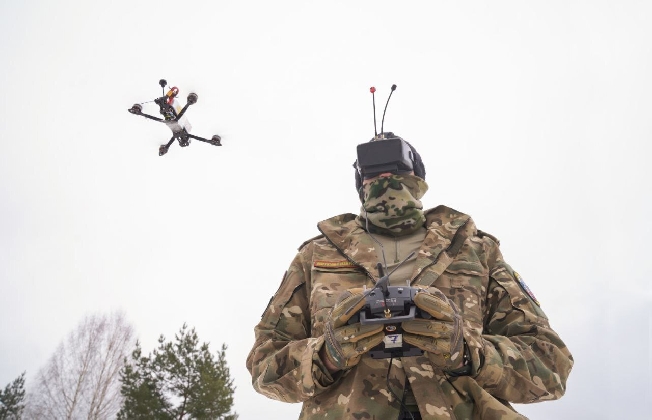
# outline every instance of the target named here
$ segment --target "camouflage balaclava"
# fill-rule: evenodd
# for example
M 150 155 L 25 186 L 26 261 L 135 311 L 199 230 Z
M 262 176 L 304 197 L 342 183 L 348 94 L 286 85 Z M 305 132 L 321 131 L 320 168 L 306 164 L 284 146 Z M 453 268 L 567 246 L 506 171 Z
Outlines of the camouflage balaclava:
M 370 232 L 393 236 L 401 236 L 411 234 L 415 232 L 424 225 L 425 219 L 423 211 L 423 206 L 420 200 L 428 189 L 427 183 L 419 177 L 414 175 L 397 175 L 393 174 L 387 177 L 380 177 L 367 184 L 362 186 L 363 200 L 359 221 L 365 226 L 365 218 L 369 222 L 368 227 Z

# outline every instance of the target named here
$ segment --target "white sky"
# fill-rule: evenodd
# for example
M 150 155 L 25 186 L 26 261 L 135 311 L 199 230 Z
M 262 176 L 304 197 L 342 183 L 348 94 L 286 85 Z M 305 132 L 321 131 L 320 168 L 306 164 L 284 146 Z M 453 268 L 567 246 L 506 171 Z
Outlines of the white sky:
M 316 222 L 339 213 L 359 211 L 352 168 L 356 145 L 373 137 L 370 85 L 377 86 L 378 103 L 383 105 L 392 82 L 398 85 L 387 112 L 385 128 L 412 142 L 424 159 L 430 189 L 423 200 L 427 208 L 442 203 L 472 215 L 480 228 L 499 237 L 506 260 L 524 277 L 577 361 L 562 400 L 517 408 L 533 419 L 599 419 L 642 418 L 650 414 L 643 400 L 652 398 L 652 271 L 646 247 L 652 234 L 649 155 L 652 126 L 652 3 L 643 1 L 454 2 L 338 1 L 221 1 L 0 2 L 1 151 L 0 156 L 0 387 L 27 370 L 29 382 L 65 336 L 86 314 L 123 308 L 147 351 L 152 350 L 160 333 L 170 338 L 186 321 L 216 352 L 224 341 L 228 345 L 227 358 L 236 383 L 235 408 L 241 419 L 297 417 L 301 406 L 274 402 L 254 393 L 244 361 L 254 341 L 253 329 L 299 245 L 318 233 Z M 223 148 L 195 142 L 187 149 L 173 146 L 167 156 L 157 157 L 158 145 L 170 139 L 169 129 L 126 112 L 133 103 L 151 100 L 160 95 L 160 77 L 180 88 L 182 100 L 193 89 L 200 99 L 188 114 L 195 135 L 222 135 Z

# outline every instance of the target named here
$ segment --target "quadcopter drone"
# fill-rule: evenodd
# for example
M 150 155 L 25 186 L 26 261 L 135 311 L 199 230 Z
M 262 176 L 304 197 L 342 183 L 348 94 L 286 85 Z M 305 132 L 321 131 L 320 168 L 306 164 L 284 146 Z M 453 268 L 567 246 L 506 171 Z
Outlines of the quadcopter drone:
M 133 114 L 142 116 L 152 120 L 164 123 L 170 128 L 173 134 L 168 143 L 159 147 L 159 156 L 165 155 L 175 139 L 178 140 L 180 147 L 187 147 L 190 143 L 191 139 L 195 139 L 216 146 L 221 146 L 221 137 L 217 135 L 212 136 L 211 140 L 190 134 L 191 126 L 186 117 L 185 114 L 189 106 L 196 103 L 199 96 L 195 93 L 188 93 L 187 102 L 185 106 L 181 107 L 177 99 L 180 90 L 176 86 L 171 88 L 165 94 L 165 88 L 168 82 L 164 79 L 160 79 L 159 83 L 163 90 L 163 96 L 152 101 L 160 107 L 160 113 L 164 118 L 162 119 L 142 112 L 142 104 L 134 104 L 128 111 Z

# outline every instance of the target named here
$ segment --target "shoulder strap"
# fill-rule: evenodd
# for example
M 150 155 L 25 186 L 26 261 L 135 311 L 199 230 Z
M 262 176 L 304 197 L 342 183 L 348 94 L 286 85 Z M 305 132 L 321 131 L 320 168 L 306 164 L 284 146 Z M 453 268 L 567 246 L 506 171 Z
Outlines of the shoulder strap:
M 305 241 L 298 247 L 298 251 L 301 251 L 301 249 L 311 242 L 324 236 L 323 234 L 319 234 L 312 238 Z
M 422 268 L 418 268 L 418 272 L 412 283 L 413 285 L 423 287 L 430 287 L 454 260 L 468 237 L 474 235 L 475 231 L 474 224 L 468 215 L 459 214 L 460 217 L 450 220 L 445 224 L 440 224 L 430 228 L 431 232 L 438 238 L 434 239 L 443 246 L 434 246 L 435 252 L 439 248 L 439 252 L 435 254 L 431 251 L 430 262 L 425 264 Z M 443 249 L 448 239 L 450 241 L 447 246 Z M 454 226 L 454 230 L 450 229 Z M 425 268 L 429 268 L 426 272 Z

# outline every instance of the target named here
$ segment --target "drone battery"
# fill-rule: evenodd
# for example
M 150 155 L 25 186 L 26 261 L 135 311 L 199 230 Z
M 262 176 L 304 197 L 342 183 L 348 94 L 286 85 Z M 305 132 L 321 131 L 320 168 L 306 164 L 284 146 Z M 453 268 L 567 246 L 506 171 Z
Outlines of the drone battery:
M 175 98 L 172 101 L 171 106 L 173 107 L 177 114 L 181 112 L 182 108 L 182 107 L 179 101 Z
M 177 121 L 178 125 L 182 128 L 185 128 L 188 133 L 190 132 L 192 127 L 184 113 L 184 115 Z M 178 100 L 175 98 L 172 102 L 172 106 L 175 110 L 177 114 L 179 114 L 183 108 Z M 174 128 L 173 131 L 175 131 Z

